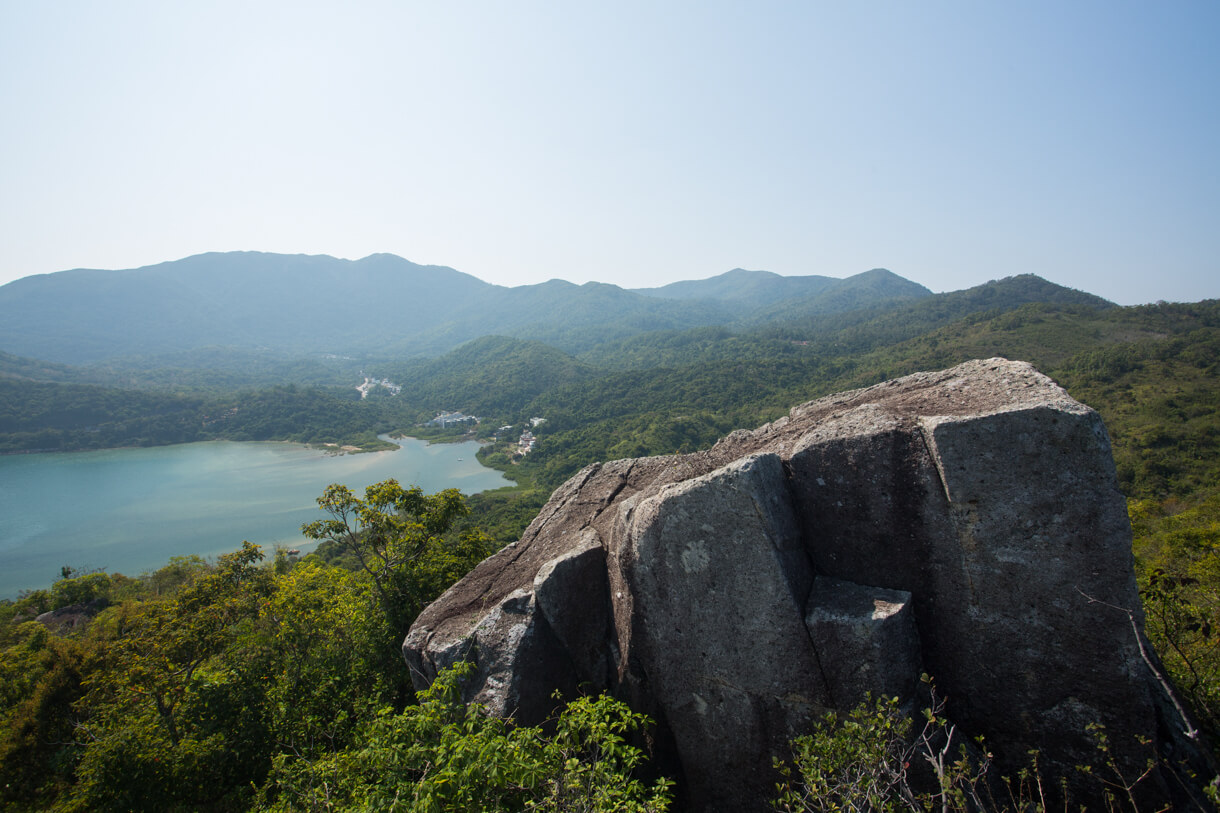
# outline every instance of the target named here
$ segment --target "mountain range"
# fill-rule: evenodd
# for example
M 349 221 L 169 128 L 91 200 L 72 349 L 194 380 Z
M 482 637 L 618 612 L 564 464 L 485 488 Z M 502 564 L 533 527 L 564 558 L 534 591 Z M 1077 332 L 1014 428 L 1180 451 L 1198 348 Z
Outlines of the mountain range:
M 496 335 L 539 341 L 573 355 L 649 333 L 713 326 L 747 329 L 767 325 L 800 325 L 853 314 L 855 319 L 941 299 L 926 288 L 881 268 L 842 279 L 820 276 L 782 276 L 770 272 L 736 269 L 707 279 L 678 282 L 655 288 L 629 290 L 596 281 L 580 285 L 560 280 L 514 287 L 493 285 L 448 267 L 416 264 L 392 254 L 377 254 L 354 261 L 322 256 L 235 252 L 203 254 L 151 266 L 124 270 L 80 269 L 27 277 L 0 287 L 0 351 L 51 362 L 82 364 L 138 359 L 149 367 L 188 353 L 192 365 L 220 352 L 288 358 L 329 354 L 387 358 L 435 357 L 481 336 Z M 1104 300 L 1031 277 L 1039 289 L 1034 299 L 1104 304 Z

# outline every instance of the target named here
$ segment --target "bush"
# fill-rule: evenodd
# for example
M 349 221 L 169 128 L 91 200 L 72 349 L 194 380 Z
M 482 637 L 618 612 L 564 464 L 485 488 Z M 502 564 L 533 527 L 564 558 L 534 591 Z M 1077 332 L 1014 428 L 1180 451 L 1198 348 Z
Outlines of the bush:
M 900 710 L 897 698 L 864 701 L 843 718 L 831 711 L 816 725 L 812 733 L 792 740 L 792 764 L 775 760 L 783 778 L 771 807 L 785 813 L 864 811 L 883 813 L 909 811 L 1045 813 L 1052 809 L 1077 809 L 1070 798 L 1068 776 L 1044 777 L 1039 767 L 1037 750 L 1029 752 L 1030 763 L 1014 777 L 990 777 L 991 755 L 979 744 L 969 744 L 957 736 L 956 727 L 944 714 L 944 703 L 925 676 L 931 691 L 931 706 L 923 711 L 924 727 L 912 738 L 912 720 Z M 1107 811 L 1168 810 L 1159 792 L 1147 781 L 1162 765 L 1152 753 L 1138 775 L 1120 768 L 1103 725 L 1091 724 L 1085 729 L 1097 748 L 1092 764 L 1076 766 L 1074 774 L 1085 782 L 1086 791 Z M 1195 799 L 1191 808 L 1201 810 L 1215 809 L 1202 799 Z
M 460 664 L 438 676 L 432 687 L 420 695 L 420 704 L 395 715 L 386 709 L 367 726 L 361 744 L 313 762 L 279 756 L 260 803 L 272 810 L 396 809 L 432 813 L 444 811 L 525 811 L 529 810 L 648 813 L 667 810 L 670 802 L 670 781 L 662 779 L 648 786 L 632 775 L 645 761 L 645 754 L 626 739 L 649 724 L 646 717 L 631 712 L 625 705 L 608 697 L 580 698 L 565 708 L 554 723 L 555 735 L 547 737 L 541 729 L 517 727 L 461 700 L 461 679 L 472 670 L 471 664 Z

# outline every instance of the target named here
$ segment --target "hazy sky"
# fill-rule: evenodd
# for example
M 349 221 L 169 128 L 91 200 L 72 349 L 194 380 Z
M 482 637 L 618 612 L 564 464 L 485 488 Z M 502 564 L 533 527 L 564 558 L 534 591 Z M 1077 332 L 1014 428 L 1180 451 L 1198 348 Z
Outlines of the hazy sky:
M 1027 271 L 1125 303 L 1220 297 L 1220 4 L 1214 0 L 1025 2 L 575 2 L 93 2 L 0 0 L 0 281 L 76 267 L 128 268 L 215 250 L 256 250 L 358 258 L 377 251 L 456 268 L 493 283 L 515 285 L 559 278 L 639 287 L 714 275 L 735 267 L 842 277 L 880 266 L 941 292 Z

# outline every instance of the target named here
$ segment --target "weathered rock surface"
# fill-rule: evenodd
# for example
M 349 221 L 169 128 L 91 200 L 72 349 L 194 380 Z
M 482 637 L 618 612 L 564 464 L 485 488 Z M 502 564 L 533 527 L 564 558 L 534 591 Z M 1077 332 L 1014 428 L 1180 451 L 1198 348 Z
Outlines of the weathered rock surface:
M 1167 716 L 1126 614 L 1090 600 L 1139 611 L 1125 502 L 1117 488 L 1108 438 L 1099 416 L 1025 363 L 990 358 L 809 402 L 758 430 L 734 432 L 705 453 L 593 464 L 559 488 L 520 540 L 488 559 L 420 615 L 403 645 L 419 687 L 460 657 L 478 663 L 469 698 L 530 725 L 541 721 L 553 707 L 552 692 L 586 689 L 613 692 L 656 719 L 681 764 L 692 810 L 762 810 L 773 787 L 771 755 L 786 756 L 787 742 L 826 708 L 849 709 L 867 692 L 911 698 L 921 670 L 933 675 L 955 721 L 971 736 L 985 735 L 1003 770 L 1021 766 L 1030 748 L 1039 748 L 1044 768 L 1068 772 L 1094 752 L 1083 726 L 1103 722 L 1122 762 L 1140 767 L 1148 754 L 1135 746 L 1136 735 L 1182 753 L 1190 744 L 1173 740 L 1182 723 Z
M 72 632 L 85 626 L 100 612 L 107 606 L 108 602 L 102 599 L 96 599 L 88 602 L 71 605 L 39 614 L 34 620 L 42 624 L 57 634 L 64 634 Z
M 909 592 L 860 585 L 827 577 L 816 577 L 807 603 L 805 621 L 815 652 L 835 654 L 820 663 L 827 687 L 829 705 L 836 708 L 851 708 L 865 700 L 870 693 L 875 697 L 912 697 L 923 673 L 919 638 Z
M 815 713 L 829 705 L 816 656 L 803 624 L 802 608 L 814 574 L 804 553 L 779 456 L 768 454 L 746 457 L 700 477 L 665 486 L 655 494 L 623 507 L 617 563 L 621 580 L 630 588 L 632 601 L 629 651 L 639 676 L 646 676 L 648 697 L 664 714 L 692 789 L 715 788 L 709 799 L 725 809 L 743 810 L 772 790 L 774 784 L 757 763 L 772 749 L 771 732 L 807 730 Z M 726 786 L 721 777 L 736 776 L 740 780 Z M 696 790 L 693 801 L 702 802 L 704 794 Z

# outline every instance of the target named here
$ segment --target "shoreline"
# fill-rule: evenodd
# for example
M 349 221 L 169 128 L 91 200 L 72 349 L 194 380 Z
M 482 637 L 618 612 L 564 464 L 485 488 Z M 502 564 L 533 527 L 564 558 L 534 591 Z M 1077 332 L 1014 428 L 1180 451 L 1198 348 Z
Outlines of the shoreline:
M 280 439 L 254 440 L 243 440 L 228 438 L 212 438 L 212 439 L 142 445 L 125 445 L 71 448 L 21 449 L 0 451 L 0 457 L 24 455 L 86 453 L 112 451 L 151 449 L 209 443 L 260 443 L 293 445 L 335 456 L 386 451 L 396 451 L 402 447 L 389 441 L 392 445 L 369 449 L 349 444 L 344 445 L 324 443 L 317 443 Z M 387 434 L 383 437 L 393 437 Z
M 386 449 L 400 454 L 331 454 L 290 441 L 214 441 L 112 450 L 112 454 L 15 457 L 0 461 L 0 510 L 9 522 L 0 542 L 11 546 L 0 552 L 0 563 L 6 571 L 0 596 L 14 596 L 22 590 L 45 588 L 55 581 L 63 564 L 134 576 L 163 565 L 172 555 L 214 555 L 232 550 L 244 539 L 260 545 L 269 558 L 276 542 L 305 551 L 300 524 L 322 518 L 315 502 L 328 483 L 341 482 L 361 493 L 366 486 L 388 479 L 419 485 L 427 494 L 454 486 L 468 495 L 514 487 L 503 471 L 481 465 L 469 447 L 435 447 L 424 453 L 425 442 L 406 438 Z M 72 483 L 72 511 L 58 510 L 56 496 L 69 492 L 64 482 Z M 90 483 L 106 483 L 106 488 L 88 487 Z

